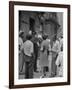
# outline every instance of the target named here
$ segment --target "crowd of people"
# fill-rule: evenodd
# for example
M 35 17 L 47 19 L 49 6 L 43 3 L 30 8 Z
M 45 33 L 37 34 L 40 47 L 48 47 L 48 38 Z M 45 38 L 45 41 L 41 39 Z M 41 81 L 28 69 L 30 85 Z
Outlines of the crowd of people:
M 56 35 L 50 40 L 48 36 L 49 35 L 43 34 L 45 35 L 37 35 L 37 33 L 35 32 L 32 33 L 31 31 L 26 35 L 26 39 L 24 41 L 24 32 L 20 31 L 19 36 L 19 73 L 21 73 L 23 69 L 24 64 L 25 66 L 25 70 L 24 68 L 25 72 L 24 75 L 26 79 L 31 78 L 35 77 L 34 76 L 34 72 L 38 73 L 42 73 L 41 74 L 40 78 L 43 78 L 47 76 L 47 74 L 49 74 L 48 77 L 62 77 L 63 75 L 63 38 L 62 36 L 58 38 L 57 39 Z M 39 60 L 39 65 L 40 69 L 38 71 L 38 66 L 37 64 Z

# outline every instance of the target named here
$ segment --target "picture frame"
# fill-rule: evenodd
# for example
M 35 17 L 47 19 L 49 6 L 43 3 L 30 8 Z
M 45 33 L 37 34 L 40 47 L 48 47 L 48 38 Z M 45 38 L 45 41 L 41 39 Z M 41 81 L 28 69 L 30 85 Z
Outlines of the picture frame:
M 15 88 L 25 88 L 36 87 L 40 87 L 55 86 L 70 85 L 70 5 L 62 4 L 57 4 L 45 3 L 41 3 L 27 2 L 11 1 L 9 1 L 9 87 L 10 89 Z M 16 40 L 18 36 L 18 32 L 16 31 L 20 28 L 18 28 L 19 27 L 17 22 L 15 21 L 18 21 L 19 20 L 18 17 L 16 19 L 16 16 L 18 16 L 18 13 L 16 13 L 20 10 L 29 10 L 29 7 L 34 13 L 34 9 L 36 11 L 38 11 L 38 9 L 40 9 L 39 11 L 45 12 L 44 10 L 46 9 L 46 13 L 49 8 L 50 8 L 51 11 L 54 8 L 58 10 L 58 9 L 59 9 L 63 10 L 62 9 L 65 11 L 61 11 L 64 13 L 63 16 L 64 19 L 63 19 L 64 26 L 62 27 L 67 30 L 64 32 L 66 36 L 63 36 L 67 39 L 64 39 L 64 41 L 66 45 L 65 49 L 63 50 L 67 50 L 67 51 L 64 57 L 67 57 L 63 59 L 66 59 L 66 68 L 64 72 L 66 72 L 65 75 L 66 75 L 63 79 L 62 77 L 62 81 L 56 82 L 61 79 L 58 79 L 58 78 L 51 82 L 47 82 L 46 78 L 45 80 L 44 78 L 41 82 L 41 79 L 37 79 L 36 81 L 36 79 L 32 80 L 33 79 L 25 80 L 23 78 L 23 81 L 16 84 L 15 85 L 16 75 L 17 77 L 16 73 L 18 74 L 16 70 L 16 62 L 18 58 L 18 56 L 16 59 L 16 54 L 18 53 L 14 51 L 18 50 L 14 48 L 16 48 L 18 44 L 18 39 L 16 43 Z M 65 17 L 64 16 L 66 13 L 66 17 L 64 18 Z M 65 21 L 64 20 L 67 19 L 65 20 L 67 20 L 65 24 Z M 52 80 L 54 79 L 52 78 L 51 78 Z M 17 6 L 17 10 L 16 8 Z M 60 11 L 56 11 L 58 12 Z M 17 23 L 17 25 L 15 24 Z M 66 28 L 65 27 L 66 24 Z M 17 26 L 17 29 L 16 28 Z

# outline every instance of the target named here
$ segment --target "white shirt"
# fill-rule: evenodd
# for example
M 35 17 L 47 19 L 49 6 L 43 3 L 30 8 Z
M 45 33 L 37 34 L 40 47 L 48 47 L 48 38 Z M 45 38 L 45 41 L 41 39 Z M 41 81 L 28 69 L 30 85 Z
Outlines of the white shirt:
M 54 42 L 53 43 L 52 51 L 57 52 L 55 53 L 59 53 L 60 49 L 59 41 L 57 40 Z
M 22 47 L 23 51 L 24 49 L 24 54 L 28 56 L 32 56 L 31 55 L 33 52 L 34 51 L 33 48 L 34 47 L 32 42 L 30 40 L 26 40 L 28 41 L 25 41 Z

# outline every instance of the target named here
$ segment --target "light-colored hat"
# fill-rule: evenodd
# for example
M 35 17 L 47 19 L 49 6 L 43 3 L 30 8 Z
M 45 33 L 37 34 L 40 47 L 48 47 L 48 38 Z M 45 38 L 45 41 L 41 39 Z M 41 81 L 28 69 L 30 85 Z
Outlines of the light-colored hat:
M 24 33 L 24 31 L 20 30 L 19 35 Z

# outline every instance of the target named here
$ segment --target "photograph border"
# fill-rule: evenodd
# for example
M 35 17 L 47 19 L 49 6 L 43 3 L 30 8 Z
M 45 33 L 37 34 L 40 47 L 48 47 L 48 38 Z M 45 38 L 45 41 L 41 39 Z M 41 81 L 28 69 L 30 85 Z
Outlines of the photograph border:
M 70 5 L 66 4 L 68 5 L 64 4 L 57 4 L 45 3 L 41 3 L 27 2 L 12 1 L 9 1 L 9 86 L 10 90 L 12 88 L 24 88 L 37 87 L 52 86 L 57 86 L 66 85 L 70 85 Z M 67 25 L 68 25 L 67 30 L 67 37 L 68 35 L 67 40 L 67 46 L 68 50 L 67 55 L 68 55 L 67 62 L 68 67 L 67 68 L 67 72 L 68 70 L 67 75 L 67 82 L 61 82 L 53 83 L 49 83 L 35 84 L 28 84 L 22 85 L 24 84 L 20 85 L 22 84 L 18 85 L 14 85 L 14 7 L 15 5 L 19 5 L 20 7 L 20 5 L 29 6 L 35 6 L 44 7 L 48 7 L 63 8 L 67 8 L 68 12 L 67 13 L 67 22 L 68 20 Z

